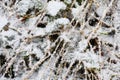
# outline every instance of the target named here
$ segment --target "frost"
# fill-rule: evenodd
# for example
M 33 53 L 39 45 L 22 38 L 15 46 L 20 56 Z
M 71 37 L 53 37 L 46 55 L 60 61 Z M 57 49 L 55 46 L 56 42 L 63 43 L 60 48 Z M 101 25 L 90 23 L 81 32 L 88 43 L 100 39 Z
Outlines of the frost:
M 52 16 L 56 16 L 57 13 L 61 10 L 62 10 L 66 9 L 66 5 L 62 2 L 56 1 L 49 1 L 47 7 L 48 14 L 50 14 Z

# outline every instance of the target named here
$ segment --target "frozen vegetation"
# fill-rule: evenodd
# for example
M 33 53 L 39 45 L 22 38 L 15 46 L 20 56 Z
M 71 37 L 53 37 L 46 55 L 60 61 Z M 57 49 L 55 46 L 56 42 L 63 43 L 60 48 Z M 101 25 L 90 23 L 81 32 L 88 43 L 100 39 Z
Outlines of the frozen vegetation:
M 0 80 L 120 80 L 120 0 L 0 0 Z

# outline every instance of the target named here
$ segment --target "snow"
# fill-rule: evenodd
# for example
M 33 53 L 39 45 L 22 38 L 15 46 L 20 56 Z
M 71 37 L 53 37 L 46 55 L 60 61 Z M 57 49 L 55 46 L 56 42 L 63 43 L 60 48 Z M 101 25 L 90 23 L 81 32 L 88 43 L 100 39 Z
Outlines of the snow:
M 70 20 L 69 22 L 69 19 L 65 18 L 60 18 L 55 21 L 57 24 L 65 25 L 69 24 Z
M 88 75 L 87 70 L 93 69 L 94 68 L 96 70 L 91 71 L 91 74 L 93 74 L 97 79 L 97 75 L 99 79 L 108 80 L 110 79 L 111 75 L 119 74 L 120 72 L 120 67 L 119 69 L 120 63 L 119 57 L 120 55 L 120 31 L 118 30 L 120 22 L 119 11 L 115 11 L 114 15 L 110 16 L 111 20 L 114 16 L 114 21 L 113 23 L 109 21 L 106 19 L 104 22 L 108 21 L 108 22 L 114 24 L 113 28 L 105 28 L 107 27 L 101 25 L 100 29 L 96 30 L 96 33 L 89 39 L 92 39 L 97 38 L 97 39 L 89 41 L 88 40 L 90 33 L 97 27 L 95 26 L 89 26 L 89 19 L 91 19 L 91 16 L 95 16 L 94 12 L 95 12 L 99 15 L 98 18 L 99 20 L 102 16 L 103 12 L 107 6 L 104 2 L 106 1 L 96 0 L 96 2 L 100 2 L 100 6 L 95 4 L 97 3 L 93 2 L 93 6 L 87 11 L 87 7 L 85 7 L 89 4 L 86 4 L 84 9 L 83 4 L 85 0 L 83 0 L 83 1 L 82 5 L 78 5 L 76 1 L 72 8 L 71 4 L 73 0 L 38 0 L 15 0 L 16 2 L 17 1 L 13 7 L 9 8 L 9 5 L 13 0 L 7 0 L 3 1 L 4 0 L 0 1 L 5 4 L 4 2 L 7 2 L 8 4 L 7 6 L 0 5 L 0 55 L 5 55 L 7 62 L 6 61 L 7 66 L 8 64 L 13 62 L 13 70 L 15 74 L 14 80 L 21 80 L 21 76 L 26 77 L 28 74 L 28 80 L 49 80 L 47 79 L 53 80 L 51 79 L 67 80 L 71 79 L 72 80 L 79 80 L 78 78 L 76 79 L 77 74 L 76 74 L 81 65 L 80 63 L 83 63 L 86 73 L 82 73 Z M 37 66 L 36 70 L 31 71 L 31 70 L 27 70 L 28 67 L 26 66 L 24 58 L 25 56 L 29 57 L 28 61 L 29 68 L 34 68 Z M 110 31 L 115 28 L 116 32 L 114 36 L 106 35 L 102 34 L 102 36 L 100 33 L 104 32 L 106 33 Z M 32 13 L 29 14 L 31 15 L 27 20 L 21 21 L 24 17 L 21 16 L 23 16 L 29 15 L 25 12 L 32 8 Z M 0 80 L 12 80 L 10 77 L 6 79 L 0 71 Z M 7 31 L 3 30 L 3 27 L 8 23 L 10 23 L 9 28 Z M 45 23 L 45 27 L 39 28 L 41 27 L 36 26 L 36 25 L 41 22 Z M 66 16 L 60 13 L 61 9 L 62 11 L 68 14 L 72 14 L 74 16 Z M 79 63 L 75 65 L 73 71 L 72 69 L 72 65 L 76 60 L 80 62 Z M 34 9 L 39 9 L 37 10 L 41 12 L 37 15 L 33 14 L 31 14 L 35 12 Z M 89 13 L 87 17 L 86 16 L 87 20 L 84 24 L 86 13 Z M 7 50 L 6 45 L 11 45 L 9 46 L 13 48 L 8 49 Z M 80 23 L 81 24 L 75 27 L 76 22 Z M 68 62 L 69 66 L 70 67 L 66 67 L 66 62 Z M 61 60 L 57 59 L 61 56 L 63 56 Z M 69 78 L 65 79 L 63 78 L 67 75 Z M 71 19 L 74 19 L 72 24 L 69 23 L 71 23 Z M 115 76 L 114 80 L 119 79 Z M 71 11 L 67 13 L 68 8 Z M 54 66 L 59 63 L 58 67 Z M 96 10 L 92 11 L 94 7 Z M 45 59 L 49 56 L 50 56 L 47 60 Z M 108 3 L 111 0 L 107 0 Z M 43 12 L 45 12 L 45 15 L 43 15 Z M 18 34 L 19 31 L 22 34 Z M 14 61 L 10 61 L 14 59 L 16 60 Z M 38 63 L 42 63 L 39 66 Z M 120 10 L 119 7 L 118 5 L 118 10 Z M 11 76 L 13 74 L 9 74 L 8 76 L 10 75 Z M 60 16 L 55 16 L 58 14 Z M 15 57 L 13 59 L 13 56 L 17 56 Z M 120 0 L 118 4 L 119 6 Z M 44 5 L 44 9 L 42 9 L 43 7 Z M 57 61 L 61 61 L 60 63 Z M 93 73 L 95 71 L 96 74 Z M 2 67 L 4 67 L 3 64 Z M 6 9 L 11 9 L 9 10 Z M 98 23 L 97 21 L 96 24 Z M 57 33 L 57 38 L 56 36 Z M 117 48 L 118 45 L 118 50 Z M 0 59 L 1 61 L 1 56 Z M 1 63 L 0 66 L 1 68 Z M 5 67 L 3 70 L 4 71 Z M 30 74 L 29 71 L 31 72 Z
M 17 11 L 18 11 L 20 15 L 24 15 L 28 9 L 29 8 L 34 6 L 34 4 L 30 1 L 32 0 L 23 0 L 19 2 L 20 3 L 16 5 L 19 5 L 16 7 L 18 7 Z M 31 3 L 33 4 L 30 4 Z
M 22 0 L 17 4 L 16 9 L 17 7 L 17 13 L 20 15 L 25 15 L 28 10 L 29 9 L 34 8 L 34 7 L 38 9 L 41 9 L 43 7 L 41 2 L 38 0 Z
M 62 10 L 66 9 L 66 5 L 62 2 L 58 1 L 49 1 L 47 7 L 48 14 L 50 14 L 52 16 L 56 16 L 57 13 L 61 10 Z
M 46 25 L 46 29 L 45 30 L 47 33 L 55 30 L 59 28 L 61 26 L 59 25 L 64 25 L 65 28 L 65 25 L 69 24 L 70 20 L 69 22 L 69 19 L 65 18 L 59 18 L 55 20 L 51 22 L 50 22 Z
M 72 0 L 65 0 L 65 3 L 70 4 L 72 3 Z
M 0 16 L 0 31 L 8 22 L 7 18 L 4 16 Z
M 41 50 L 35 47 L 33 49 L 33 53 L 34 53 L 39 57 L 45 56 L 41 54 L 43 54 Z
M 79 47 L 79 50 L 82 51 L 86 48 L 87 44 L 87 41 L 85 40 L 83 40 L 78 43 Z
M 46 32 L 50 32 L 54 30 L 55 30 L 55 26 L 56 28 L 55 23 L 56 22 L 51 22 L 46 25 L 46 30 L 45 28 Z
M 97 8 L 96 13 L 101 17 L 102 16 L 104 11 L 106 8 L 106 6 L 101 6 Z
M 80 61 L 83 61 L 85 67 L 86 66 L 88 68 L 92 68 L 99 69 L 100 68 L 99 63 L 99 59 L 102 59 L 98 56 L 100 55 L 97 55 L 91 52 L 90 51 L 86 53 L 82 53 L 78 51 L 76 51 L 73 53 L 75 57 L 75 59 L 80 59 Z
M 66 42 L 70 42 L 70 40 L 67 35 L 69 33 L 67 32 L 63 32 L 60 37 L 61 38 L 65 40 Z
M 18 35 L 17 34 L 15 31 L 11 30 L 7 31 L 2 31 L 1 35 L 5 37 L 6 36 L 10 37 L 10 36 L 14 35 Z
M 78 7 L 76 8 L 72 8 L 72 15 L 77 18 L 79 16 L 80 12 L 80 8 Z
M 45 29 L 40 28 L 38 29 L 37 29 L 33 32 L 35 36 L 43 36 L 47 33 L 45 33 Z

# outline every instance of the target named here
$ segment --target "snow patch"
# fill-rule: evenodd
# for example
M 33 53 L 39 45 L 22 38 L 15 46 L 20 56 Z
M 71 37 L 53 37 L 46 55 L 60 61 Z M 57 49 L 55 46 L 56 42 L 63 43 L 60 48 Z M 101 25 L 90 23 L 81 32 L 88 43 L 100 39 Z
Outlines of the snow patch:
M 56 16 L 56 15 L 59 11 L 63 9 L 63 10 L 66 9 L 66 5 L 62 2 L 56 1 L 49 1 L 48 5 L 47 6 L 48 15 L 49 14 L 52 16 Z
M 44 36 L 45 34 L 45 29 L 43 29 L 39 28 L 41 29 L 36 29 L 35 32 L 33 32 L 35 36 Z
M 87 40 L 83 40 L 78 43 L 79 47 L 79 50 L 82 51 L 86 48 L 87 44 Z
M 65 18 L 60 18 L 56 20 L 47 24 L 46 27 L 46 29 L 45 29 L 47 33 L 52 31 L 60 27 L 60 25 L 66 25 L 69 24 L 70 20 L 69 22 L 69 19 Z M 66 26 L 64 26 L 64 27 L 65 27 Z
M 8 22 L 6 18 L 7 17 L 1 16 L 0 17 L 0 31 Z
M 69 22 L 69 19 L 65 18 L 60 18 L 56 20 L 56 23 L 63 25 L 65 25 L 69 24 L 70 20 Z
M 18 7 L 18 10 L 17 11 L 22 15 L 24 15 L 27 11 L 28 9 L 33 7 L 34 4 L 29 4 L 32 3 L 31 0 L 23 0 L 21 1 L 20 1 L 17 7 Z
M 46 25 L 46 30 L 45 28 L 46 32 L 50 32 L 54 30 L 56 26 L 55 27 L 55 22 L 51 22 Z
M 99 7 L 98 7 L 96 11 L 99 16 L 101 17 L 102 16 L 104 11 L 106 8 L 106 6 L 101 6 Z
M 77 18 L 78 17 L 80 12 L 80 8 L 79 7 L 77 8 L 72 8 L 72 15 Z

